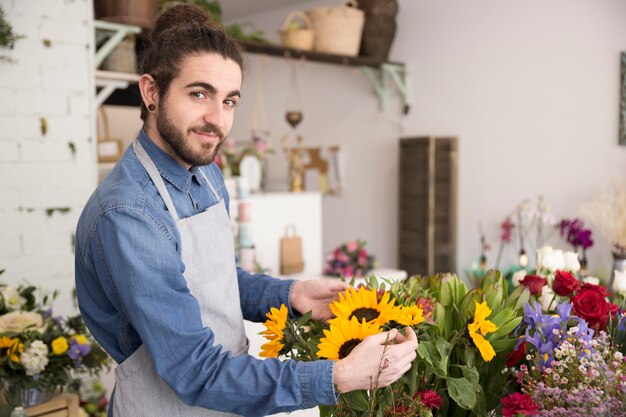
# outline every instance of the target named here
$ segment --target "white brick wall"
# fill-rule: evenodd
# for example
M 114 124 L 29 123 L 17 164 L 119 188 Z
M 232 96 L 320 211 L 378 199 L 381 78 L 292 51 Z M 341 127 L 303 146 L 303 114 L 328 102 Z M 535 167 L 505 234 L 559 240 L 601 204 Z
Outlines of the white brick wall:
M 63 294 L 54 307 L 60 315 L 74 312 L 71 296 L 74 285 L 73 250 L 72 243 L 76 222 L 86 200 L 96 185 L 97 171 L 94 143 L 89 139 L 94 137 L 93 100 L 93 21 L 91 0 L 0 0 L 0 4 L 16 32 L 26 37 L 18 41 L 14 50 L 6 53 L 17 61 L 11 64 L 0 63 L 0 168 L 0 269 L 7 269 L 2 280 L 14 284 L 25 281 L 42 286 L 48 290 L 58 289 Z M 47 215 L 47 209 L 70 208 L 68 213 L 57 211 Z M 41 129 L 42 119 L 47 124 L 47 131 L 44 135 Z M 71 152 L 69 143 L 74 143 L 76 153 Z

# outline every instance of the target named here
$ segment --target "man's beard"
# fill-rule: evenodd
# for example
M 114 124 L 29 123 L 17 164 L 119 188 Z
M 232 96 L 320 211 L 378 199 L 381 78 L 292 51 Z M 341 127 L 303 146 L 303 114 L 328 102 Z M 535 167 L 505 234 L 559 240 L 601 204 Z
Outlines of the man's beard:
M 174 153 L 184 162 L 192 166 L 201 166 L 210 164 L 214 159 L 219 149 L 224 141 L 224 134 L 215 125 L 208 123 L 202 126 L 198 127 L 189 128 L 185 134 L 175 126 L 173 122 L 169 119 L 164 106 L 161 106 L 158 114 L 156 118 L 156 124 L 157 130 L 162 138 L 169 146 Z M 210 144 L 202 144 L 201 152 L 195 151 L 190 142 L 189 136 L 192 132 L 201 133 L 212 133 L 217 135 L 219 139 L 216 145 Z

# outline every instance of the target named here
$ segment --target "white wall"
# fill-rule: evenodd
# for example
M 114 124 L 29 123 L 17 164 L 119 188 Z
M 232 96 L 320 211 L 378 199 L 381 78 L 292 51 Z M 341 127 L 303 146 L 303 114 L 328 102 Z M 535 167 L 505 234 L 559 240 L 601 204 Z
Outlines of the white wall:
M 341 197 L 326 197 L 323 206 L 325 252 L 342 241 L 357 237 L 364 238 L 385 267 L 397 265 L 397 138 L 427 134 L 459 137 L 458 269 L 469 266 L 479 255 L 478 222 L 482 222 L 491 246 L 497 246 L 500 223 L 521 200 L 543 194 L 557 218 L 576 215 L 579 205 L 613 177 L 626 174 L 626 147 L 617 145 L 620 78 L 620 51 L 626 50 L 626 3 L 620 0 L 593 2 L 587 0 L 519 1 L 479 0 L 468 2 L 453 0 L 399 0 L 398 30 L 390 59 L 408 64 L 411 74 L 411 113 L 406 117 L 400 116 L 400 101 L 395 95 L 383 114 L 364 76 L 353 69 L 317 63 L 297 64 L 305 119 L 299 129 L 308 145 L 340 143 L 346 151 L 346 191 Z M 262 58 L 252 55 L 248 86 L 262 60 L 262 90 L 269 123 L 276 140 L 289 129 L 283 120 L 289 83 L 289 63 L 277 58 Z M 233 133 L 238 139 L 249 135 L 254 89 L 246 88 Z M 290 8 L 247 18 L 273 38 Z M 589 253 L 591 270 L 607 269 L 611 262 L 607 244 L 596 234 L 596 244 Z M 272 159 L 272 176 L 277 179 L 286 169 L 280 153 Z M 315 1 L 304 6 L 326 3 Z
M 9 22 L 13 25 L 15 32 L 26 37 L 17 42 L 15 49 L 7 54 L 16 59 L 15 64 L 0 63 L 0 269 L 7 269 L 1 281 L 14 284 L 27 281 L 50 291 L 57 289 L 61 291 L 61 298 L 54 304 L 58 314 L 75 313 L 71 299 L 74 282 L 73 236 L 78 216 L 96 181 L 92 115 L 92 51 L 93 29 L 91 0 L 0 0 Z M 46 209 L 69 209 L 67 213 L 55 211 L 48 215 Z M 43 134 L 40 127 L 43 119 L 47 125 L 47 132 Z M 70 144 L 75 146 L 75 154 L 71 151 Z

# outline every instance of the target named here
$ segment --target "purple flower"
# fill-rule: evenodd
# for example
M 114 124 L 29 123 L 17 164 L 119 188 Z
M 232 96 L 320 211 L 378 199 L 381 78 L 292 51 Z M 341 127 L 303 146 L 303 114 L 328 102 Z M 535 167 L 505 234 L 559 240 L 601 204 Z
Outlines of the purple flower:
M 567 219 L 563 219 L 559 224 L 560 234 L 569 243 L 576 249 L 580 246 L 584 251 L 593 245 L 593 241 L 591 237 L 592 233 L 590 229 L 585 229 L 583 221 L 579 219 L 575 219 L 571 220 Z
M 70 345 L 68 351 L 68 356 L 73 360 L 76 367 L 80 366 L 83 357 L 87 356 L 91 352 L 91 348 L 90 344 L 81 344 L 74 338 L 70 341 Z

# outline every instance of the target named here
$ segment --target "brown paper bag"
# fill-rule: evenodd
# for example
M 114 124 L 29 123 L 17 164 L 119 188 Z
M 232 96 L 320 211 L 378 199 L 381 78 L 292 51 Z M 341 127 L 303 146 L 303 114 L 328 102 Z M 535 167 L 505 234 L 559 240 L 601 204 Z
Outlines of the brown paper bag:
M 280 274 L 291 274 L 303 272 L 304 268 L 304 264 L 302 250 L 302 242 L 301 237 L 296 235 L 295 226 L 291 225 L 286 227 L 285 236 L 280 239 Z

